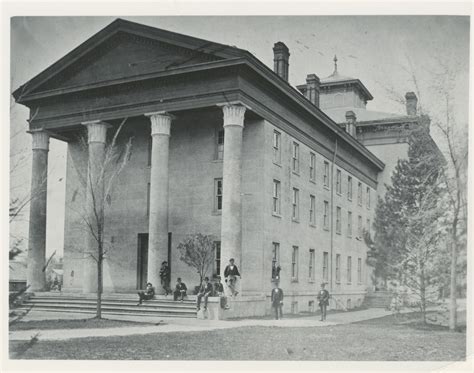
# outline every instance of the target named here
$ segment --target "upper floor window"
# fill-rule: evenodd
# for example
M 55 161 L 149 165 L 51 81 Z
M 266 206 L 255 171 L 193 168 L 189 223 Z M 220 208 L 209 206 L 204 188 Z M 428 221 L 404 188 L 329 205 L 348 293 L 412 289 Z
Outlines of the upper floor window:
M 362 282 L 362 259 L 360 258 L 358 258 L 357 275 L 357 280 L 358 284 L 361 284 Z
M 324 176 L 323 180 L 324 184 L 325 187 L 329 187 L 329 163 L 326 161 L 324 161 Z
M 352 212 L 349 211 L 348 213 L 348 217 L 347 232 L 348 237 L 352 237 Z
M 352 200 L 352 195 L 353 193 L 352 188 L 353 190 L 352 181 L 352 177 L 350 176 L 348 176 L 347 183 L 348 187 L 347 192 L 347 196 L 348 200 Z
M 370 208 L 370 187 L 367 187 L 366 192 L 366 206 L 369 210 Z
M 371 223 L 370 219 L 367 219 L 366 222 L 366 228 L 367 232 L 370 232 L 371 224 Z
M 310 180 L 312 181 L 316 181 L 316 156 L 314 153 L 310 152 Z
M 299 191 L 297 188 L 293 188 L 293 192 L 292 211 L 292 219 L 296 221 L 299 220 Z
M 342 192 L 342 177 L 341 170 L 338 169 L 336 173 L 336 191 L 339 196 Z
M 352 260 L 351 256 L 348 256 L 347 259 L 347 282 L 350 283 L 352 282 Z
M 223 192 L 222 183 L 222 179 L 215 179 L 214 182 L 214 210 L 217 211 L 221 211 L 222 209 L 222 198 Z
M 216 276 L 220 274 L 221 258 L 221 242 L 219 241 L 215 241 L 214 244 L 214 269 L 213 274 Z
M 273 162 L 277 164 L 281 164 L 281 133 L 275 130 L 274 129 L 273 136 Z
M 221 160 L 223 159 L 224 149 L 224 129 L 222 128 L 217 131 L 216 138 L 216 158 L 217 160 Z
M 311 225 L 315 225 L 315 197 L 314 195 L 310 195 L 310 203 L 309 218 L 309 222 Z
M 298 144 L 295 142 L 293 142 L 293 147 L 292 164 L 292 168 L 293 172 L 298 173 L 299 173 L 299 144 Z
M 341 234 L 341 207 L 337 207 L 336 210 L 336 232 L 337 234 Z
M 276 242 L 272 242 L 272 279 L 274 280 L 278 280 L 280 275 L 279 274 L 279 266 L 280 248 L 280 244 Z
M 340 254 L 336 254 L 336 260 L 335 275 L 335 279 L 336 283 L 340 283 L 340 268 L 341 264 L 340 261 L 341 257 Z
M 361 238 L 362 236 L 362 217 L 360 216 L 358 216 L 358 237 Z
M 362 184 L 360 181 L 358 184 L 358 194 L 357 196 L 358 200 L 358 204 L 362 206 Z
M 324 201 L 324 208 L 323 225 L 324 229 L 328 229 L 329 227 L 329 205 L 328 201 Z
M 280 186 L 280 181 L 276 180 L 273 180 L 273 213 L 279 215 L 281 211 L 280 193 L 280 189 L 281 185 Z

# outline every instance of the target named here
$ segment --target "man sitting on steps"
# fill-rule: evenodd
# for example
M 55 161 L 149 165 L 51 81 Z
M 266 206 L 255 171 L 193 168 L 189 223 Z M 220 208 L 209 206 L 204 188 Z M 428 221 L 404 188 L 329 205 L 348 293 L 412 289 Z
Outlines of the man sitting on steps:
M 140 291 L 138 292 L 139 298 L 139 303 L 136 305 L 141 305 L 144 299 L 145 300 L 149 300 L 153 298 L 155 294 L 155 292 L 154 288 L 151 283 L 147 283 L 147 285 L 145 291 Z
M 207 308 L 208 297 L 212 294 L 213 290 L 212 284 L 209 282 L 209 278 L 205 276 L 204 281 L 204 282 L 205 283 L 201 284 L 197 297 L 197 310 L 199 311 L 200 309 L 201 299 L 204 298 L 204 310 L 208 309 Z

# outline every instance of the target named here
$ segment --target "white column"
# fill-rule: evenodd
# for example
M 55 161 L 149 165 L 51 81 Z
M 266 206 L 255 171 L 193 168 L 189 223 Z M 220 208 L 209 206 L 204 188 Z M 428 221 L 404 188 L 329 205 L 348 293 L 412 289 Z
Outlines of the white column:
M 97 292 L 98 280 L 98 242 L 91 230 L 92 228 L 97 236 L 97 219 L 103 219 L 103 212 L 100 206 L 103 200 L 104 186 L 104 173 L 102 168 L 104 164 L 107 129 L 111 126 L 103 121 L 90 121 L 81 123 L 87 127 L 88 139 L 88 166 L 86 184 L 86 217 L 89 226 L 85 227 L 87 231 L 85 238 L 83 277 L 83 293 L 90 293 Z
M 172 116 L 164 112 L 146 113 L 151 122 L 152 150 L 151 162 L 150 185 L 149 228 L 148 269 L 148 277 L 147 281 L 152 283 L 156 290 L 160 289 L 160 281 L 159 272 L 162 262 L 168 260 L 168 216 L 169 174 L 169 147 L 170 131 Z
M 223 170 L 223 191 L 222 210 L 221 233 L 221 267 L 222 273 L 230 258 L 234 258 L 237 266 L 241 270 L 242 254 L 242 193 L 241 189 L 242 165 L 242 143 L 244 123 L 245 107 L 241 105 L 234 105 L 230 104 L 222 107 L 224 118 L 224 147 Z
M 27 261 L 27 279 L 28 291 L 38 291 L 45 290 L 45 273 L 44 269 L 45 263 L 46 239 L 46 220 L 47 198 L 47 179 L 48 163 L 49 137 L 48 133 L 42 130 L 33 130 L 29 132 L 32 136 L 32 167 L 30 207 L 29 230 Z

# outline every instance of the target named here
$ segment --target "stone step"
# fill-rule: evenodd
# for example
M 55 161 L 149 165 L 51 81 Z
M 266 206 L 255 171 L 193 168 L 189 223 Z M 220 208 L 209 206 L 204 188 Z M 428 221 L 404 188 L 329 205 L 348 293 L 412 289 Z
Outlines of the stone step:
M 96 304 L 97 300 L 92 298 L 84 298 L 62 297 L 40 297 L 34 296 L 29 299 L 30 302 L 41 303 L 49 303 L 53 302 L 62 303 L 85 303 L 83 304 L 92 303 Z M 151 300 L 147 300 L 142 304 L 147 305 L 170 307 L 180 307 L 178 308 L 187 307 L 195 307 L 195 301 L 186 300 L 182 302 L 180 301 L 175 301 Z M 110 304 L 133 305 L 137 305 L 138 299 L 131 300 L 111 299 L 102 299 L 102 304 Z
M 98 303 L 94 300 L 90 300 L 54 299 L 38 299 L 34 298 L 28 300 L 24 302 L 24 304 L 47 305 L 51 304 L 74 305 L 95 305 Z M 173 309 L 193 309 L 196 307 L 194 303 L 184 303 L 179 302 L 173 303 L 168 303 L 156 302 L 144 301 L 140 307 L 154 308 Z M 137 301 L 120 301 L 102 301 L 103 306 L 128 307 L 132 306 L 133 307 L 137 306 Z
M 104 310 L 103 308 L 102 312 L 103 314 L 112 315 L 119 315 L 134 316 L 138 317 L 143 316 L 163 317 L 172 318 L 196 318 L 198 314 L 180 314 L 172 313 L 150 312 L 132 312 L 116 311 Z M 68 312 L 66 309 L 60 308 L 38 307 L 34 307 L 35 311 L 52 312 Z M 70 310 L 69 312 L 80 313 L 89 314 L 95 314 L 97 310 L 87 309 L 79 309 L 75 310 Z M 16 309 L 27 311 L 26 310 L 30 309 L 26 307 L 20 307 Z
M 102 310 L 104 311 L 129 313 L 131 312 L 139 314 L 155 314 L 178 315 L 196 316 L 196 309 L 182 309 L 176 308 L 170 309 L 157 307 L 141 306 L 129 306 L 117 305 L 119 306 L 102 305 Z M 24 302 L 23 306 L 27 309 L 31 307 L 36 310 L 43 309 L 50 309 L 74 312 L 81 310 L 88 310 L 95 311 L 97 305 L 93 304 L 53 303 L 45 304 L 38 304 L 34 302 Z

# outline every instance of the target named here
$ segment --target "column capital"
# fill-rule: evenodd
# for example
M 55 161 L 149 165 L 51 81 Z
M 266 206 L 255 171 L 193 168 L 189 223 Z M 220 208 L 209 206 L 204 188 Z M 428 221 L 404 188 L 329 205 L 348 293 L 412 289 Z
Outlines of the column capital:
M 89 144 L 93 142 L 105 143 L 106 139 L 107 129 L 113 126 L 105 122 L 99 120 L 90 121 L 82 122 L 81 124 L 87 127 L 88 137 L 88 142 Z
M 44 150 L 48 151 L 49 149 L 49 140 L 50 136 L 48 132 L 43 129 L 34 129 L 26 132 L 30 133 L 32 136 L 32 149 L 35 150 Z
M 157 135 L 161 135 L 170 136 L 171 121 L 176 117 L 164 111 L 159 111 L 157 112 L 145 113 L 144 115 L 150 118 L 151 124 L 151 136 Z
M 237 126 L 244 127 L 244 119 L 246 108 L 245 106 L 238 104 L 229 104 L 222 106 L 224 116 L 224 120 L 223 127 L 230 126 Z

